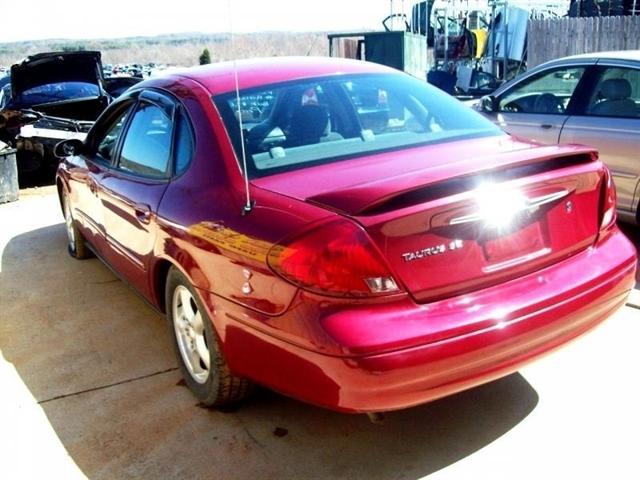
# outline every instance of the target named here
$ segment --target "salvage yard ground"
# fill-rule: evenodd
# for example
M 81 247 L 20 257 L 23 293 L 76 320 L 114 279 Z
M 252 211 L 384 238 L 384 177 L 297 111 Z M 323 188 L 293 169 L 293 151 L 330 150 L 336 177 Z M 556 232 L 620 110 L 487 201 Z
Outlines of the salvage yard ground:
M 0 207 L 0 478 L 176 478 L 257 479 L 317 478 L 416 479 L 434 473 L 433 478 L 521 479 L 526 478 L 638 478 L 640 467 L 637 456 L 640 423 L 638 367 L 640 363 L 640 291 L 636 290 L 630 303 L 594 332 L 512 376 L 440 401 L 387 415 L 384 424 L 374 425 L 363 415 L 343 415 L 320 409 L 262 390 L 238 411 L 225 412 L 202 409 L 181 382 L 163 319 L 96 259 L 79 262 L 67 256 L 65 231 L 53 186 L 22 191 L 20 200 Z M 639 246 L 640 230 L 624 227 Z

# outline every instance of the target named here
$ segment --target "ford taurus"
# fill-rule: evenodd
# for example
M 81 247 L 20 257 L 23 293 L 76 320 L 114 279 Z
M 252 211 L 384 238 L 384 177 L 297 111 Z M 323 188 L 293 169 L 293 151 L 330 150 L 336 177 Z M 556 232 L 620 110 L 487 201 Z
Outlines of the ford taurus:
M 453 98 L 409 76 L 378 65 L 346 60 L 282 58 L 225 63 L 190 69 L 141 82 L 107 108 L 84 140 L 67 139 L 55 148 L 62 158 L 56 178 L 72 257 L 83 258 L 93 252 L 164 315 L 185 381 L 203 404 L 216 407 L 243 399 L 255 383 L 317 405 L 346 412 L 376 412 L 410 407 L 499 378 L 593 328 L 622 306 L 634 282 L 636 251 L 616 227 L 615 192 L 610 173 L 592 149 L 579 146 L 539 146 L 514 139 Z

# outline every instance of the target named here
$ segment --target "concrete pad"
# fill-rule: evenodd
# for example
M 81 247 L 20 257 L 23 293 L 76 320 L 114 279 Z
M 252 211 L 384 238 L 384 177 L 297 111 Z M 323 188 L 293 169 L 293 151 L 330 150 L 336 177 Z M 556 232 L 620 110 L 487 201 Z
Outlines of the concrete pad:
M 319 478 L 365 478 L 370 479 L 417 478 L 457 461 L 503 434 L 523 419 L 536 405 L 537 395 L 522 377 L 517 375 L 433 404 L 391 414 L 383 425 L 374 425 L 364 416 L 343 415 L 316 408 L 267 392 L 262 392 L 237 412 L 225 413 L 199 408 L 187 389 L 176 384 L 180 378 L 176 371 L 135 382 L 46 403 L 43 408 L 60 439 L 79 468 L 90 478 L 226 478 L 245 479 Z
M 0 223 L 4 226 L 0 240 L 2 251 L 0 266 L 0 348 L 6 360 L 19 367 L 19 373 L 37 400 L 43 400 L 124 380 L 176 367 L 164 321 L 96 258 L 78 262 L 66 253 L 66 235 L 59 206 L 54 191 L 42 195 L 22 195 L 23 199 L 0 209 Z
M 57 478 L 74 479 L 85 477 L 58 437 L 55 430 L 49 421 L 44 411 L 33 397 L 13 365 L 5 360 L 0 353 L 0 425 L 0 478 L 13 479 L 31 479 L 50 478 L 54 472 Z
M 631 478 L 638 472 L 637 449 L 640 427 L 638 367 L 640 363 L 640 311 L 627 306 L 599 328 L 561 350 L 497 382 L 426 405 L 387 415 L 384 424 L 374 426 L 366 417 L 337 414 L 261 390 L 239 410 L 227 413 L 202 409 L 180 380 L 163 320 L 97 260 L 75 261 L 66 254 L 64 229 L 53 189 L 22 192 L 20 202 L 0 206 L 0 401 L 0 478 L 232 478 L 236 479 L 329 478 L 404 479 L 433 478 Z
M 640 312 L 627 306 L 597 329 L 551 355 L 522 369 L 520 373 L 539 395 L 539 403 L 527 418 L 499 439 L 460 462 L 445 469 L 433 477 L 440 479 L 478 478 L 477 472 L 491 473 L 491 478 L 508 479 L 518 478 L 533 479 L 548 478 L 617 479 L 636 478 L 639 471 L 637 456 L 640 427 L 640 412 L 638 408 L 640 397 L 640 383 L 637 376 L 640 354 L 637 344 L 640 337 Z

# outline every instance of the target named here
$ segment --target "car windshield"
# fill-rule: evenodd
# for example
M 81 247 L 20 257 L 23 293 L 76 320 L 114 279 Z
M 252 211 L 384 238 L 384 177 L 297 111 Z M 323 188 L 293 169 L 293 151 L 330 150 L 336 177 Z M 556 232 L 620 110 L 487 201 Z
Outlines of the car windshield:
M 61 82 L 41 85 L 25 90 L 20 96 L 20 102 L 23 104 L 35 105 L 68 100 L 74 100 L 99 96 L 99 90 L 98 85 L 86 82 Z
M 241 117 L 247 155 L 247 169 L 251 178 L 259 177 L 323 163 L 421 145 L 501 134 L 500 130 L 487 120 L 452 97 L 425 83 L 406 75 L 396 74 L 373 74 L 352 76 L 345 75 L 296 81 L 239 91 L 240 105 L 238 106 L 235 92 L 214 96 L 213 100 L 219 110 L 236 151 L 237 157 L 241 159 L 240 122 Z

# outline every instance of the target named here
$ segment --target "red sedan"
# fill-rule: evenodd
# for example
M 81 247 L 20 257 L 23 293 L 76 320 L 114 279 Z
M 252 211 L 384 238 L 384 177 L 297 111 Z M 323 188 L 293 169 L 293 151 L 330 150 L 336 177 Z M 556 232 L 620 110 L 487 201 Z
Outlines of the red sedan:
M 424 83 L 388 68 L 362 62 L 311 58 L 256 60 L 194 68 L 140 83 L 117 100 L 100 117 L 84 142 L 69 139 L 55 148 L 61 160 L 57 180 L 72 255 L 80 259 L 94 252 L 166 317 L 186 384 L 205 405 L 218 406 L 243 399 L 254 382 L 316 405 L 347 412 L 378 412 L 416 405 L 501 377 L 596 326 L 623 304 L 634 283 L 636 251 L 616 227 L 615 193 L 609 172 L 593 150 L 577 146 L 538 146 L 511 138 L 471 109 Z

